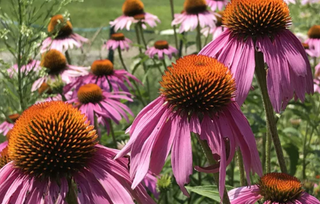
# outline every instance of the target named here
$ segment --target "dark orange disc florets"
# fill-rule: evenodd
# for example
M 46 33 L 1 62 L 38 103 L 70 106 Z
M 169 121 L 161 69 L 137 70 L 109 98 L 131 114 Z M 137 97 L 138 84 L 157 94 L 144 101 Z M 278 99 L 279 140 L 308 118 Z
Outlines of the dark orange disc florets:
M 8 122 L 13 123 L 20 117 L 20 114 L 16 113 L 17 114 L 12 114 L 7 117 L 9 118 L 5 120 Z
M 53 49 L 52 49 L 42 55 L 41 66 L 47 68 L 48 74 L 53 75 L 57 75 L 61 73 L 66 67 L 67 66 L 67 62 L 66 58 L 60 51 Z
M 260 194 L 263 196 L 266 201 L 269 201 L 277 203 L 287 203 L 291 202 L 294 203 L 294 200 L 298 199 L 301 194 L 303 190 L 302 189 L 301 183 L 297 178 L 287 174 L 281 173 L 269 173 L 260 178 L 259 185 Z
M 205 12 L 207 9 L 207 5 L 205 0 L 185 0 L 184 5 L 184 11 L 189 14 L 196 14 Z
M 43 177 L 58 178 L 65 177 L 84 168 L 95 153 L 95 146 L 97 137 L 96 132 L 89 124 L 85 116 L 77 109 L 68 104 L 61 101 L 54 101 L 37 104 L 32 106 L 22 113 L 12 130 L 10 137 L 8 148 L 9 157 L 14 161 L 14 165 L 28 174 L 38 177 Z
M 11 161 L 9 158 L 8 151 L 8 147 L 5 147 L 0 153 L 0 168 L 1 168 L 7 164 L 7 163 Z
M 111 38 L 112 40 L 121 41 L 125 40 L 125 37 L 123 33 L 115 33 L 111 35 Z
M 165 97 L 167 102 L 179 111 L 190 113 L 215 113 L 220 111 L 224 107 L 232 101 L 230 100 L 234 97 L 235 87 L 235 82 L 228 68 L 214 58 L 201 55 L 191 55 L 178 59 L 175 64 L 168 68 L 160 83 L 162 87 L 160 90 Z
M 114 68 L 113 64 L 110 60 L 106 59 L 104 60 L 97 60 L 92 63 L 91 68 L 92 73 L 97 76 L 105 76 L 112 75 L 114 72 Z
M 308 37 L 311 38 L 320 39 L 320 25 L 315 25 L 311 27 L 308 32 Z
M 56 15 L 51 18 L 51 19 L 48 26 L 48 32 L 54 35 L 57 35 L 56 38 L 61 38 L 66 37 L 72 34 L 73 30 L 72 29 L 72 25 L 70 22 L 70 21 L 63 19 L 65 18 L 61 15 Z
M 139 14 L 143 14 L 144 12 L 144 5 L 141 0 L 126 0 L 123 5 L 122 8 L 123 14 L 126 16 L 130 16 L 132 17 Z
M 87 84 L 80 87 L 77 93 L 78 99 L 82 104 L 92 103 L 96 103 L 100 102 L 103 98 L 102 91 L 100 87 L 98 85 L 94 84 Z
M 247 36 L 251 36 L 255 37 L 268 35 L 266 36 L 272 37 L 274 34 L 283 29 L 286 29 L 290 22 L 289 9 L 286 3 L 282 0 L 231 0 L 226 7 L 223 16 L 223 24 L 227 26 L 232 32 L 235 35 L 246 37 Z
M 169 47 L 169 45 L 167 41 L 163 40 L 158 40 L 160 41 L 156 41 L 154 44 L 154 47 L 161 50 L 162 49 L 168 49 Z

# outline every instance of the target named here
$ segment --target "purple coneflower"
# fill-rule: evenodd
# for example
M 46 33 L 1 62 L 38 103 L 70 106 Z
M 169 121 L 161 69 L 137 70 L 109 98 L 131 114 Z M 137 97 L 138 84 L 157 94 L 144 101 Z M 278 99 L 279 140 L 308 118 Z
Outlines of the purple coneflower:
M 102 48 L 104 48 L 108 50 L 115 50 L 119 48 L 123 51 L 124 50 L 128 51 L 132 42 L 130 39 L 126 38 L 125 37 L 123 33 L 116 33 L 112 34 L 110 39 L 106 42 L 103 44 Z
M 130 189 L 131 182 L 128 171 L 128 161 L 125 157 L 114 161 L 113 158 L 119 151 L 97 144 L 97 137 L 96 132 L 93 127 L 86 122 L 86 117 L 78 110 L 70 105 L 63 102 L 47 102 L 31 106 L 23 113 L 12 130 L 8 144 L 8 155 L 11 161 L 1 168 L 0 173 L 0 203 L 30 203 L 34 204 L 47 203 L 54 203 L 61 204 L 70 203 L 89 204 L 134 203 L 133 199 L 140 203 L 155 203 L 148 195 L 143 186 L 141 185 L 135 190 Z
M 51 49 L 55 49 L 60 51 L 61 52 L 68 50 L 70 48 L 71 50 L 74 46 L 78 48 L 82 47 L 83 42 L 84 43 L 89 41 L 85 38 L 73 32 L 72 25 L 72 24 L 61 15 L 56 15 L 51 18 L 51 19 L 48 26 L 48 31 L 51 36 L 47 38 L 43 41 L 41 49 L 41 53 Z
M 2 123 L 0 125 L 0 133 L 4 135 L 5 137 L 9 131 L 13 128 L 15 121 L 19 118 L 20 114 L 16 114 L 18 113 L 10 115 L 9 114 L 8 119 L 7 119 Z
M 36 72 L 40 70 L 41 69 L 40 62 L 41 61 L 30 59 L 27 63 L 26 65 L 22 65 L 19 71 L 25 75 L 32 71 Z M 12 67 L 7 70 L 8 73 L 10 77 L 14 77 L 13 76 L 18 73 L 18 64 L 14 64 Z
M 110 25 L 114 27 L 115 31 L 126 28 L 128 30 L 130 30 L 130 27 L 133 23 L 142 22 L 142 26 L 145 30 L 147 23 L 150 27 L 155 27 L 157 22 L 160 23 L 160 21 L 157 16 L 144 12 L 144 4 L 139 0 L 126 0 L 123 5 L 122 8 L 123 15 L 122 15 L 113 21 L 110 22 Z
M 128 101 L 132 101 L 127 92 L 106 92 L 101 89 L 98 85 L 94 84 L 87 84 L 81 86 L 77 91 L 77 96 L 67 101 L 67 102 L 71 103 L 75 103 L 81 112 L 85 114 L 92 125 L 94 125 L 95 117 L 99 120 L 97 121 L 103 123 L 108 126 L 107 120 L 110 119 L 114 121 L 117 125 L 121 119 L 125 118 L 128 123 L 129 119 L 127 113 L 133 116 L 132 112 L 127 106 L 120 102 L 120 98 Z
M 113 91 L 118 91 L 121 89 L 126 92 L 130 92 L 128 87 L 127 87 L 126 83 L 132 88 L 132 84 L 129 79 L 131 79 L 139 83 L 141 83 L 137 78 L 128 72 L 124 70 L 115 70 L 113 64 L 110 60 L 107 59 L 103 60 L 96 60 L 92 63 L 91 68 L 91 72 L 84 76 L 79 77 L 73 82 L 65 87 L 63 91 L 67 92 L 73 89 L 77 90 L 81 86 L 85 84 L 91 84 L 89 83 L 97 84 L 104 90 L 108 92 Z
M 184 11 L 180 14 L 176 14 L 174 15 L 174 19 L 171 24 L 172 26 L 175 25 L 181 24 L 179 30 L 180 33 L 188 31 L 192 31 L 196 29 L 198 25 L 202 28 L 207 27 L 207 26 L 211 28 L 215 27 L 215 23 L 216 19 L 215 15 L 207 10 L 207 5 L 205 1 L 206 0 L 185 0 L 184 5 Z
M 147 173 L 149 169 L 158 176 L 171 149 L 171 158 L 173 173 L 179 186 L 185 195 L 189 195 L 184 186 L 188 182 L 193 170 L 192 163 L 192 152 L 190 132 L 198 134 L 201 140 L 206 140 L 213 154 L 217 160 L 218 164 L 207 168 L 196 168 L 199 170 L 204 170 L 208 172 L 220 172 L 219 189 L 221 195 L 223 195 L 227 165 L 231 162 L 237 147 L 239 147 L 243 155 L 248 180 L 250 170 L 262 176 L 262 169 L 256 145 L 254 136 L 246 119 L 233 99 L 235 88 L 235 84 L 231 74 L 226 67 L 215 59 L 205 56 L 190 55 L 183 58 L 178 59 L 176 63 L 169 67 L 162 78 L 161 87 L 161 95 L 142 110 L 135 119 L 128 131 L 130 134 L 130 139 L 127 144 L 116 157 L 117 158 L 127 154 L 130 150 L 131 165 L 130 174 L 133 179 L 133 189 L 140 183 Z
M 160 40 L 155 42 L 153 47 L 148 48 L 145 53 L 147 55 L 151 58 L 155 58 L 153 57 L 157 54 L 159 60 L 165 59 L 164 58 L 164 56 L 167 55 L 170 60 L 172 59 L 172 55 L 174 54 L 178 54 L 178 50 L 175 48 L 169 45 L 167 41 L 163 40 Z
M 206 0 L 207 4 L 211 9 L 213 11 L 219 10 L 219 11 L 223 10 L 223 9 L 227 4 L 230 1 L 228 0 Z
M 308 54 L 313 57 L 320 57 L 320 25 L 315 25 L 311 27 L 308 32 L 308 39 L 304 42 L 307 43 L 309 46 L 309 50 Z
M 232 190 L 228 192 L 230 198 L 231 204 L 255 204 L 257 201 L 262 200 L 264 204 L 320 204 L 319 200 L 314 197 L 303 191 L 301 183 L 297 178 L 287 174 L 281 173 L 269 173 L 261 177 L 258 184 L 247 187 L 243 187 L 237 188 Z
M 41 62 L 41 66 L 45 68 L 46 72 L 46 75 L 36 80 L 32 86 L 32 91 L 34 91 L 38 89 L 44 83 L 42 82 L 47 82 L 48 80 L 52 80 L 52 81 L 56 80 L 57 77 L 60 77 L 63 82 L 67 84 L 73 81 L 74 78 L 79 76 L 88 74 L 88 68 L 84 67 L 79 67 L 67 64 L 67 62 L 66 58 L 60 51 L 53 49 L 43 54 Z
M 305 93 L 313 93 L 312 73 L 308 58 L 305 51 L 300 42 L 293 33 L 286 28 L 290 22 L 289 10 L 287 4 L 280 0 L 231 0 L 231 2 L 227 5 L 223 15 L 223 24 L 228 28 L 220 36 L 201 50 L 199 54 L 211 56 L 216 58 L 230 68 L 231 71 L 234 75 L 237 86 L 236 100 L 240 106 L 245 100 L 252 85 L 251 84 L 255 69 L 255 50 L 262 52 L 264 60 L 268 67 L 267 72 L 267 85 L 268 91 L 272 105 L 276 112 L 284 110 L 288 102 L 294 96 L 302 101 L 305 99 Z
M 215 14 L 217 19 L 216 24 L 216 26 L 214 28 L 206 27 L 201 30 L 201 33 L 206 37 L 210 34 L 214 35 L 213 36 L 212 38 L 213 40 L 215 39 L 222 34 L 225 29 L 226 28 L 222 26 L 222 19 L 223 11 L 220 11 Z

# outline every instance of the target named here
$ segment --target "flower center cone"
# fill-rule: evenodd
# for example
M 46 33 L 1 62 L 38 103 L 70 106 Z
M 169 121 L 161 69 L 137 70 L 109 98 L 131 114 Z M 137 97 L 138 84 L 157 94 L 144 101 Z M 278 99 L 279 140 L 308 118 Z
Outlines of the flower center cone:
M 48 26 L 48 32 L 54 35 L 57 35 L 56 38 L 64 38 L 70 36 L 73 32 L 73 30 L 71 22 L 67 20 L 66 21 L 62 15 L 56 15 L 51 18 L 51 19 Z
M 40 66 L 47 68 L 47 70 L 48 74 L 53 75 L 57 75 L 61 73 L 62 71 L 66 69 L 67 63 L 66 57 L 59 51 L 54 49 L 52 49 L 48 51 L 49 52 L 43 54 Z
M 80 87 L 77 93 L 78 99 L 82 104 L 92 103 L 96 103 L 100 102 L 103 98 L 102 91 L 100 87 L 98 85 L 94 84 L 87 84 Z
M 320 39 L 320 25 L 315 25 L 311 27 L 308 31 L 308 33 L 307 33 L 309 38 Z
M 207 5 L 205 0 L 185 0 L 184 5 L 184 11 L 188 13 L 189 14 L 197 14 L 205 12 L 207 9 Z
M 91 71 L 94 75 L 99 76 L 105 76 L 112 75 L 114 72 L 114 68 L 113 64 L 110 60 L 106 59 L 104 60 L 97 60 L 92 63 L 91 67 Z
M 164 49 L 168 49 L 169 47 L 169 45 L 167 41 L 163 40 L 158 40 L 160 41 L 156 41 L 154 44 L 154 47 L 160 50 Z
M 129 16 L 132 17 L 139 14 L 144 14 L 144 4 L 139 0 L 126 0 L 123 5 L 122 7 L 122 11 L 125 16 Z

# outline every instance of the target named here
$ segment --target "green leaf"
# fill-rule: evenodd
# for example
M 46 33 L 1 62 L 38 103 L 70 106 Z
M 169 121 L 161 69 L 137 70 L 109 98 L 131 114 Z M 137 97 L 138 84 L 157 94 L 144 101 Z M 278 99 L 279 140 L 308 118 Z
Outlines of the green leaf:
M 220 202 L 220 197 L 218 189 L 216 185 L 205 185 L 203 186 L 185 186 L 188 191 L 195 193 L 199 195 L 204 196 L 218 202 Z M 227 190 L 233 189 L 233 187 L 231 186 L 226 186 Z
M 292 143 L 288 143 L 283 146 L 284 149 L 287 153 L 290 159 L 290 173 L 291 175 L 295 175 L 297 168 L 297 166 L 299 158 L 299 148 L 293 144 Z

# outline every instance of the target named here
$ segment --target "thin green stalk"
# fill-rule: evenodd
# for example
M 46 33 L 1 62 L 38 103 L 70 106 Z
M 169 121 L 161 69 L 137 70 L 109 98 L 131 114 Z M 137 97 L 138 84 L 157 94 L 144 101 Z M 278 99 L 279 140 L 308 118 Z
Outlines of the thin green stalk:
M 72 179 L 69 178 L 68 180 L 68 184 L 69 190 L 66 196 L 66 197 L 65 201 L 66 200 L 68 204 L 78 204 L 76 192 L 75 190 L 76 190 L 73 181 L 72 183 Z
M 144 101 L 139 88 L 136 81 L 134 80 L 132 80 L 134 87 L 135 85 L 135 89 L 138 93 L 137 97 L 142 103 L 144 107 L 147 104 Z M 123 59 L 122 54 L 120 47 L 118 47 L 119 58 L 122 65 L 127 72 L 128 70 L 125 64 Z
M 142 41 L 145 48 L 147 51 L 147 45 L 144 35 L 142 25 L 141 23 L 137 23 L 141 36 Z
M 242 155 L 239 149 L 237 152 L 237 154 L 238 162 L 240 174 L 240 186 L 245 186 L 247 185 L 246 180 L 245 172 L 244 167 Z
M 22 51 L 22 33 L 20 32 L 19 31 L 18 49 L 17 59 L 18 69 L 18 92 L 19 96 L 20 106 L 22 110 L 25 110 L 24 100 L 22 88 L 22 79 L 23 81 L 21 74 L 22 74 L 21 71 L 22 62 L 21 64 L 22 59 L 24 59 Z M 18 2 L 19 20 L 19 26 L 20 30 L 23 24 L 23 20 L 22 7 L 21 9 L 22 2 L 20 1 Z
M 66 58 L 69 65 L 73 64 L 72 63 L 71 58 L 67 50 L 66 49 L 65 54 Z
M 255 72 L 262 96 L 264 108 L 266 116 L 267 128 L 270 135 L 271 135 L 278 159 L 279 165 L 282 173 L 287 173 L 287 170 L 283 153 L 279 136 L 277 130 L 276 122 L 274 114 L 272 105 L 268 94 L 266 78 L 266 72 L 264 62 L 263 55 L 261 52 L 255 51 L 255 61 L 256 65 Z
M 197 31 L 197 35 L 196 39 L 198 52 L 200 51 L 202 47 L 201 42 L 201 33 L 200 28 L 200 24 L 198 21 Z
M 306 133 L 304 137 L 303 144 L 303 150 L 302 167 L 302 178 L 305 179 L 306 179 L 306 174 L 307 160 L 306 162 L 307 155 L 308 135 L 308 124 L 307 122 L 306 129 Z M 312 136 L 313 135 L 314 129 L 313 127 L 312 127 L 310 135 L 310 141 Z
M 162 58 L 163 67 L 164 65 L 164 70 L 167 71 L 167 65 L 164 58 L 163 60 Z M 162 75 L 164 74 L 163 72 Z
M 173 25 L 174 34 L 175 44 L 177 50 L 179 49 L 178 40 L 176 29 L 176 25 Z M 170 2 L 171 13 L 172 21 L 174 20 L 174 5 L 173 0 L 169 0 Z M 179 58 L 182 56 L 178 56 Z
M 265 173 L 270 173 L 271 171 L 271 148 L 272 140 L 271 136 L 267 130 L 266 135 L 266 160 Z
M 266 170 L 266 138 L 267 138 L 266 134 L 262 134 L 262 148 L 261 153 L 262 153 L 261 157 L 261 161 L 263 169 L 263 172 L 267 171 Z
M 118 149 L 117 148 L 117 142 L 115 136 L 113 127 L 112 122 L 109 118 L 108 120 L 110 131 L 110 133 L 112 137 L 114 145 L 114 148 Z
M 217 163 L 217 162 L 214 158 L 212 154 L 212 152 L 206 141 L 200 139 L 198 135 L 197 136 L 198 140 L 206 157 L 208 161 L 209 165 L 213 165 Z M 230 201 L 228 195 L 227 189 L 225 187 L 224 192 L 224 194 L 222 203 L 225 204 L 230 204 Z M 214 173 L 213 176 L 214 179 L 216 184 L 219 190 L 219 173 Z

